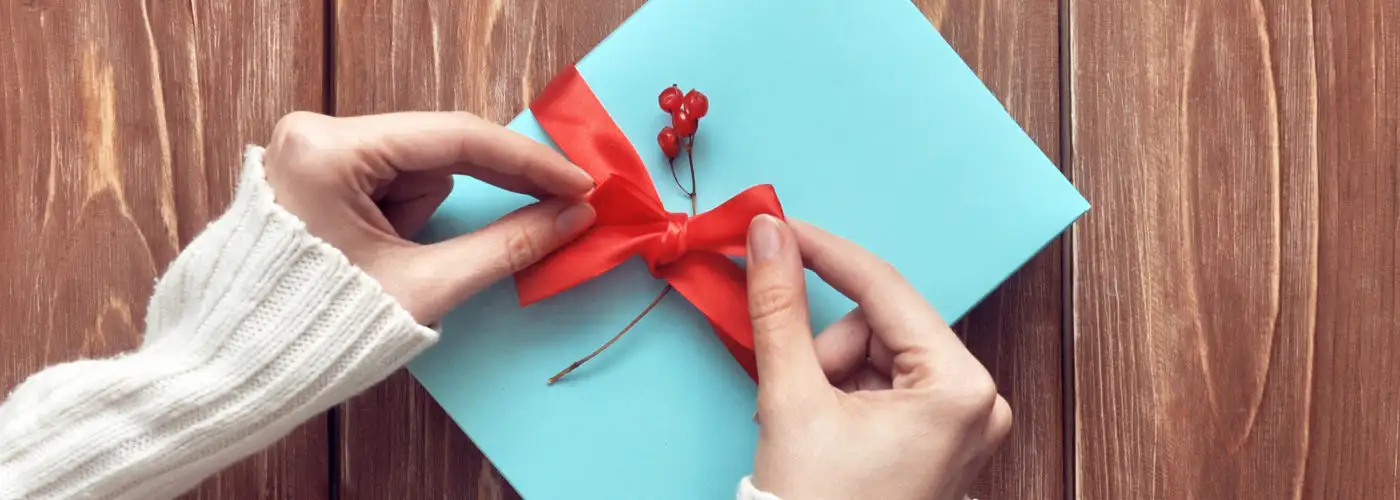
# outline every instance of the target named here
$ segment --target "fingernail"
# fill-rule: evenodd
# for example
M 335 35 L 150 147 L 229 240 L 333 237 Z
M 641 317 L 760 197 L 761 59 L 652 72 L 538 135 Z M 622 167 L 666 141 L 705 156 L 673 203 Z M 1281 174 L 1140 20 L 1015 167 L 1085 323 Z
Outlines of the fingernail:
M 556 219 L 556 229 L 560 234 L 567 235 L 575 234 L 583 231 L 593 224 L 596 215 L 594 209 L 588 203 L 579 203 L 568 207 L 559 213 Z
M 590 186 L 590 189 L 596 187 L 596 180 L 585 170 L 581 167 L 574 165 L 575 175 L 578 178 L 580 183 L 585 183 Z
M 767 215 L 759 215 L 752 220 L 748 235 L 749 254 L 756 260 L 765 260 L 775 257 L 781 249 L 782 242 L 780 237 L 777 219 Z

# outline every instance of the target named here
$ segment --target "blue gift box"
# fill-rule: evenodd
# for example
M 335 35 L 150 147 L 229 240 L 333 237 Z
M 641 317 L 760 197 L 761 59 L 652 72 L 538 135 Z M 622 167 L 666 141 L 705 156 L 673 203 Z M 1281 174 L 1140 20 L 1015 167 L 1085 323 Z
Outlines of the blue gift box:
M 669 211 L 687 212 L 690 202 L 673 184 L 655 136 L 671 119 L 657 107 L 657 94 L 672 83 L 706 92 L 711 104 L 696 141 L 695 156 L 701 210 L 709 209 L 751 185 L 773 183 L 787 213 L 855 241 L 894 264 L 949 322 L 955 321 L 1086 211 L 1089 206 L 915 7 L 906 0 L 706 0 L 650 0 L 576 65 L 578 70 L 645 161 Z M 413 374 L 525 498 L 726 498 L 751 468 L 756 435 L 754 385 L 691 305 L 673 293 L 619 343 L 553 387 L 544 380 L 617 333 L 664 286 L 635 258 L 611 272 L 537 304 L 520 308 L 512 282 L 499 283 L 447 315 L 442 340 L 410 365 Z M 437 241 L 471 231 L 533 200 L 462 177 L 429 225 L 424 238 Z M 819 330 L 854 307 L 850 301 L 809 274 L 813 326 Z M 542 142 L 554 144 L 528 111 L 509 127 Z

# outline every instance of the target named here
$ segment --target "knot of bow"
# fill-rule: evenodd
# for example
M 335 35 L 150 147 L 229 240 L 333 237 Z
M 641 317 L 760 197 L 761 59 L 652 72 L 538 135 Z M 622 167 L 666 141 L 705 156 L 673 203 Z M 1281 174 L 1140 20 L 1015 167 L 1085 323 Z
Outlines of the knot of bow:
M 667 214 L 667 227 L 656 245 L 646 248 L 651 251 L 642 255 L 648 263 L 654 276 L 659 276 L 656 268 L 676 261 L 687 252 L 686 230 L 690 218 L 687 214 L 672 212 Z
M 744 272 L 730 257 L 743 257 L 748 224 L 759 213 L 783 217 L 781 206 L 772 185 L 753 186 L 711 210 L 693 216 L 666 211 L 641 158 L 572 65 L 560 73 L 530 105 L 534 117 L 570 160 L 590 173 L 599 184 L 588 200 L 598 214 L 594 226 L 574 241 L 516 275 L 517 294 L 523 306 L 559 293 L 608 271 L 635 255 L 645 261 L 654 277 L 665 280 L 703 314 L 736 360 L 756 381 L 757 375 Z

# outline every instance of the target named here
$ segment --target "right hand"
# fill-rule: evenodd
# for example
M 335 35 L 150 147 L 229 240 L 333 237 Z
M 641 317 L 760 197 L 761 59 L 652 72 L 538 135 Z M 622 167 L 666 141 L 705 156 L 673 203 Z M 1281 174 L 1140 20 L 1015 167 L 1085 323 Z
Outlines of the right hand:
M 889 499 L 962 499 L 983 465 L 1010 430 L 1012 418 L 1008 403 L 998 395 L 991 376 L 932 308 L 889 264 L 854 244 L 804 223 L 760 216 L 752 221 L 748 237 L 748 284 L 759 376 L 758 399 L 760 430 L 753 477 L 754 486 L 788 500 L 870 498 Z M 804 261 L 818 276 L 859 305 L 813 340 L 805 294 Z

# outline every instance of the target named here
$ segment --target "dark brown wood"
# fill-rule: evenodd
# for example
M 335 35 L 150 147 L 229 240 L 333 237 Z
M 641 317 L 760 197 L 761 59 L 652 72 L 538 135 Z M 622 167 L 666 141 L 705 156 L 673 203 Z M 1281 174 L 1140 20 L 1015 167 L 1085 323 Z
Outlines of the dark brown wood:
M 467 110 L 503 124 L 521 111 L 559 68 L 580 58 L 638 6 L 641 0 L 615 0 L 581 3 L 558 0 L 507 2 L 382 1 L 340 2 L 335 23 L 335 112 L 344 115 L 427 109 Z M 1018 416 L 1018 424 L 1003 453 L 997 456 L 976 491 L 982 498 L 1050 498 L 1062 492 L 1060 368 L 1062 308 L 1061 247 L 1052 245 L 959 325 L 973 349 L 992 369 Z M 403 372 L 343 406 L 341 487 L 346 498 L 515 497 L 511 489 L 421 387 Z M 976 69 L 1051 158 L 1059 157 L 1058 4 L 1052 0 L 1025 1 L 916 1 L 967 61 Z
M 1077 432 L 1077 496 L 1086 499 L 1157 498 L 1400 498 L 1400 362 L 1400 148 L 1400 4 L 1384 0 L 1132 2 L 1113 0 L 1070 0 L 1073 178 L 1096 207 L 1073 233 L 1073 270 Z
M 1016 416 L 1012 433 L 974 486 L 973 497 L 985 499 L 1054 499 L 1064 495 L 1062 356 L 1063 340 L 1063 252 L 1060 242 L 1048 246 L 954 327 L 993 375 Z M 1046 154 L 1058 164 L 1060 153 L 1060 62 L 1058 17 L 1059 3 L 1055 0 L 923 0 L 915 2 Z
M 294 109 L 321 109 L 324 6 L 317 0 L 236 2 L 161 1 L 141 2 L 60 2 L 28 0 L 0 4 L 0 147 L 0 166 L 7 188 L 0 202 L 0 388 L 3 393 L 42 367 L 82 357 L 107 356 L 137 346 L 153 281 L 176 255 L 230 199 L 244 143 L 265 141 L 277 117 Z M 191 498 L 321 498 L 329 488 L 327 421 L 319 417 L 271 448 L 212 478 L 191 494 Z
M 412 110 L 465 110 L 503 124 L 518 114 L 560 68 L 579 59 L 640 5 L 642 0 L 604 0 L 585 2 L 559 0 L 498 2 L 429 0 L 410 2 L 375 0 L 339 2 L 335 22 L 335 112 L 341 116 Z M 403 371 L 343 406 L 340 484 L 343 498 L 519 498 L 457 426 L 408 373 Z

